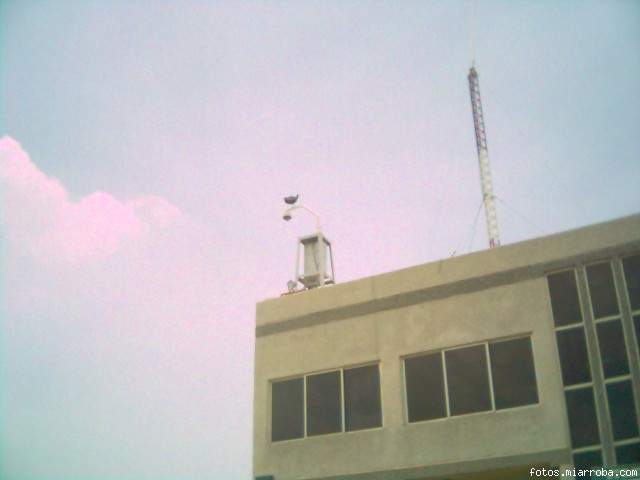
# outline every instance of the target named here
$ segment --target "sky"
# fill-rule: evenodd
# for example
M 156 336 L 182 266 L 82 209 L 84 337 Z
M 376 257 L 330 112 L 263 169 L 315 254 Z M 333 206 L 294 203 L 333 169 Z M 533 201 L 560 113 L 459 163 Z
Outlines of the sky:
M 466 76 L 473 57 L 479 74 L 502 245 L 640 212 L 640 144 L 640 3 L 632 1 L 329 1 L 210 2 L 200 1 L 1 1 L 0 10 L 0 478 L 14 480 L 199 479 L 244 480 L 251 478 L 254 320 L 255 302 L 282 294 L 293 275 L 297 237 L 314 231 L 314 218 L 299 211 L 290 222 L 282 222 L 283 196 L 298 193 L 302 202 L 319 213 L 324 233 L 332 241 L 338 283 L 487 248 L 470 103 Z

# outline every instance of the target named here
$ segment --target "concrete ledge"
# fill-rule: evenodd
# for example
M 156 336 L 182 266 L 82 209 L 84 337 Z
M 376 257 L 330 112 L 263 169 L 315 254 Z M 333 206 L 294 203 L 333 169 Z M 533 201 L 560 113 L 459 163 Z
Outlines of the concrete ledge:
M 426 298 L 439 298 L 502 284 L 502 282 L 530 278 L 545 271 L 572 266 L 571 262 L 580 263 L 604 258 L 609 254 L 620 254 L 637 250 L 640 239 L 640 213 L 631 216 L 552 235 L 429 263 L 392 272 L 267 300 L 257 303 L 256 320 L 258 336 L 281 331 L 281 326 L 269 330 L 262 327 L 290 321 L 298 322 L 302 317 L 312 322 L 313 315 L 318 314 L 323 318 L 339 318 L 343 309 L 351 308 L 359 315 L 368 312 L 371 307 L 363 306 L 377 300 L 385 300 L 382 306 L 398 301 L 399 306 L 410 305 L 407 299 L 440 288 L 442 293 L 430 293 Z
M 389 471 L 374 472 L 326 477 L 306 478 L 300 480 L 417 480 L 458 476 L 465 478 L 467 474 L 483 472 L 486 478 L 503 478 L 499 475 L 500 471 L 531 465 L 543 466 L 555 466 L 572 463 L 571 453 L 568 449 L 557 449 L 520 455 L 497 458 L 480 459 L 462 462 L 436 465 L 418 466 Z M 512 478 L 510 475 L 504 478 Z
M 314 312 L 294 317 L 281 321 L 256 326 L 256 337 L 260 337 L 287 331 L 326 323 L 332 321 L 356 317 L 372 313 L 400 308 L 430 301 L 473 292 L 541 277 L 550 272 L 617 256 L 621 256 L 640 251 L 640 240 L 624 244 L 591 251 L 564 258 L 506 270 L 494 273 L 452 282 L 380 298 L 373 298 L 367 301 L 358 302 L 327 310 Z M 371 277 L 372 281 L 377 278 Z

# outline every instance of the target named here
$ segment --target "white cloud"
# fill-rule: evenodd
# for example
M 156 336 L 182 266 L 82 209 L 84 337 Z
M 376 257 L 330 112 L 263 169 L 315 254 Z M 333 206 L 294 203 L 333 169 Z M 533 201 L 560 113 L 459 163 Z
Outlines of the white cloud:
M 220 236 L 213 229 L 198 224 L 163 198 L 147 194 L 125 201 L 103 192 L 95 192 L 74 201 L 61 183 L 39 171 L 16 141 L 6 137 L 0 140 L 0 238 L 10 248 L 0 249 L 6 314 L 1 316 L 0 381 L 0 478 L 116 478 L 120 479 L 209 478 L 212 472 L 233 471 L 241 463 L 247 471 L 250 457 L 250 412 L 252 323 L 244 313 L 252 309 L 252 300 L 230 280 L 220 252 Z
M 127 242 L 135 242 L 155 229 L 168 227 L 181 216 L 180 210 L 165 199 L 152 195 L 140 196 L 128 201 L 121 201 L 108 193 L 97 191 L 74 202 L 58 180 L 49 177 L 37 168 L 18 142 L 9 137 L 3 137 L 0 141 L 0 186 L 3 192 L 2 209 L 5 226 L 10 244 L 39 261 L 60 261 L 76 263 L 92 259 L 100 259 L 113 254 Z

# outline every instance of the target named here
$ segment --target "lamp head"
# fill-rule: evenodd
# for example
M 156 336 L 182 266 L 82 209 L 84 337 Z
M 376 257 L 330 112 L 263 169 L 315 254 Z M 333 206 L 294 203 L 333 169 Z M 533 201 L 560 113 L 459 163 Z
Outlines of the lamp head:
M 289 205 L 294 205 L 297 201 L 299 197 L 299 195 L 297 194 L 295 195 L 288 196 L 284 198 L 285 203 Z

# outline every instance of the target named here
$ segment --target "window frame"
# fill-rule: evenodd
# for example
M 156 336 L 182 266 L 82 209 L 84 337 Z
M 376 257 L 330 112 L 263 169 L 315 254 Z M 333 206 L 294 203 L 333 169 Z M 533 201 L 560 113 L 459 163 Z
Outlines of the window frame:
M 304 438 L 330 435 L 343 432 L 345 423 L 344 416 L 344 386 L 343 369 L 332 369 L 330 370 L 303 375 L 304 401 Z M 308 409 L 307 392 L 309 387 L 307 381 L 309 377 L 312 377 L 329 374 L 333 374 L 334 373 L 339 373 L 338 378 L 339 388 L 338 392 L 339 396 L 338 403 L 340 411 L 339 413 L 339 417 L 340 430 L 330 432 L 309 434 L 309 429 L 308 425 L 309 421 L 307 407 Z
M 624 259 L 640 256 L 640 251 L 629 254 L 626 254 L 618 258 L 622 274 L 622 295 L 626 301 L 626 305 L 628 305 L 632 317 L 636 314 L 640 314 L 640 308 L 633 310 L 631 302 L 631 298 L 629 292 L 627 281 L 626 271 L 624 265 Z
M 380 360 L 359 363 L 342 367 L 335 367 L 309 372 L 304 374 L 292 375 L 270 379 L 268 381 L 269 386 L 268 417 L 268 432 L 269 443 L 283 444 L 284 443 L 305 440 L 311 438 L 322 438 L 335 435 L 347 434 L 382 429 L 384 425 L 383 392 L 382 385 L 382 372 L 380 366 Z M 354 430 L 346 430 L 346 408 L 344 386 L 344 371 L 367 366 L 377 366 L 378 370 L 378 385 L 380 397 L 380 425 L 375 427 L 365 428 Z M 340 402 L 341 430 L 336 432 L 308 435 L 307 422 L 307 377 L 328 373 L 339 372 L 340 384 Z M 273 426 L 273 383 L 303 378 L 303 436 L 294 438 L 274 441 L 272 438 Z
M 436 349 L 407 355 L 401 357 L 400 368 L 400 372 L 402 380 L 403 396 L 403 416 L 404 424 L 409 425 L 417 424 L 425 422 L 429 422 L 443 420 L 451 417 L 449 402 L 448 384 L 444 356 L 445 349 Z M 440 364 L 443 375 L 443 384 L 445 408 L 445 416 L 422 420 L 412 421 L 409 420 L 409 405 L 407 385 L 407 378 L 405 364 L 405 360 L 425 356 L 434 355 L 437 354 L 440 356 Z
M 537 400 L 536 402 L 512 407 L 500 408 L 501 409 L 495 408 L 495 392 L 492 387 L 492 400 L 494 403 L 494 407 L 495 411 L 509 410 L 522 407 L 526 407 L 539 404 L 541 403 L 540 396 L 540 391 L 538 387 L 538 377 L 536 369 L 535 354 L 532 334 L 525 336 L 519 336 L 503 338 L 487 342 L 487 348 L 488 358 L 490 359 L 491 354 L 490 349 L 490 344 L 500 343 L 524 338 L 528 338 L 531 348 L 531 356 L 533 371 L 534 382 Z M 488 362 L 488 367 L 490 370 L 490 378 L 493 386 L 493 379 L 492 364 Z
M 401 370 L 403 389 L 403 419 L 405 425 L 420 425 L 429 422 L 435 422 L 475 415 L 480 415 L 535 407 L 541 404 L 539 384 L 539 377 L 536 372 L 536 363 L 533 332 L 527 332 L 518 334 L 483 340 L 451 347 L 435 349 L 408 354 L 401 357 Z M 522 339 L 527 337 L 531 343 L 531 353 L 534 370 L 535 386 L 538 398 L 535 403 L 505 408 L 496 409 L 491 359 L 489 349 L 490 344 Z M 452 415 L 449 394 L 449 385 L 447 374 L 445 352 L 467 348 L 477 346 L 484 346 L 491 409 Z M 429 355 L 440 352 L 443 377 L 446 416 L 429 419 L 413 421 L 409 420 L 409 406 L 407 386 L 407 378 L 405 368 L 405 359 Z
M 631 331 L 632 346 L 636 346 L 640 355 L 640 328 L 637 329 L 635 325 L 635 317 L 640 315 L 640 308 L 633 310 L 631 303 L 631 299 L 627 282 L 626 273 L 624 266 L 624 259 L 633 257 L 640 256 L 640 252 L 636 252 L 619 257 L 620 267 L 622 275 L 622 284 L 621 286 L 622 290 L 621 295 L 625 301 L 628 307 L 632 326 Z M 627 351 L 627 356 L 630 357 L 632 353 Z M 635 343 L 632 341 L 635 340 Z
M 638 427 L 637 423 L 640 418 L 635 406 L 635 393 L 633 389 L 633 380 L 629 374 L 624 376 L 612 377 L 609 382 L 604 382 L 605 404 L 605 408 L 611 428 L 611 433 L 614 449 L 622 444 L 631 443 L 640 441 L 640 427 Z M 621 384 L 629 381 L 632 397 L 632 408 L 636 417 L 636 429 L 638 434 L 630 437 L 619 439 L 615 439 L 615 432 L 614 421 L 611 408 L 608 388 L 609 384 Z
M 594 326 L 596 334 L 596 341 L 598 357 L 603 376 L 603 383 L 605 384 L 631 378 L 631 365 L 632 360 L 625 342 L 625 334 L 623 321 L 621 316 L 619 317 L 613 317 L 594 321 Z M 605 368 L 605 364 L 603 356 L 603 350 L 600 341 L 600 333 L 598 326 L 602 324 L 617 322 L 619 322 L 622 339 L 622 345 L 624 349 L 624 356 L 626 363 L 627 373 L 611 376 L 606 376 Z
M 341 433 L 351 433 L 379 429 L 383 428 L 384 424 L 383 394 L 382 383 L 382 372 L 380 366 L 380 361 L 376 362 L 371 362 L 353 365 L 341 368 L 342 371 L 341 375 L 342 381 L 342 399 L 343 421 L 343 429 Z M 370 366 L 377 366 L 378 372 L 378 385 L 380 409 L 380 426 L 364 428 L 348 430 L 346 428 L 346 398 L 344 392 L 344 371 Z
M 580 281 L 577 270 L 578 269 L 572 267 L 570 268 L 565 268 L 544 273 L 545 281 L 547 285 L 548 299 L 548 303 L 551 321 L 555 330 L 562 329 L 566 329 L 580 325 L 585 326 L 585 317 L 583 307 L 584 303 L 584 299 L 579 287 Z M 575 321 L 562 325 L 557 325 L 555 321 L 555 315 L 553 307 L 553 303 L 550 285 L 548 280 L 550 276 L 565 273 L 570 271 L 573 275 L 573 279 L 576 290 L 578 303 L 578 307 L 580 315 L 580 321 Z
M 620 286 L 616 278 L 614 267 L 614 262 L 617 258 L 613 257 L 607 259 L 590 262 L 584 264 L 579 267 L 583 270 L 585 279 L 587 298 L 587 302 L 591 318 L 594 323 L 610 320 L 618 318 L 622 318 L 623 313 L 622 308 L 623 308 L 622 299 L 620 293 Z M 618 311 L 617 313 L 598 317 L 596 317 L 593 304 L 593 300 L 589 278 L 588 268 L 604 264 L 608 264 L 610 272 L 615 296 L 616 304 Z
M 560 379 L 564 389 L 580 388 L 580 386 L 593 385 L 594 381 L 594 368 L 596 368 L 592 359 L 592 353 L 590 350 L 586 329 L 584 323 L 564 326 L 554 328 L 554 336 L 555 344 L 558 355 L 558 365 L 560 368 Z M 562 369 L 562 358 L 560 354 L 560 346 L 558 342 L 558 334 L 572 330 L 578 330 L 581 329 L 584 340 L 588 368 L 589 380 L 568 385 L 564 384 L 564 375 Z
M 635 353 L 626 348 L 626 354 L 630 369 L 629 375 L 614 377 L 608 379 L 611 383 L 621 381 L 630 380 L 632 384 L 632 393 L 634 382 L 632 371 L 632 358 L 636 353 L 640 356 L 640 328 L 636 328 L 636 317 L 640 317 L 640 308 L 633 310 L 632 305 L 631 298 L 627 281 L 627 277 L 624 263 L 625 259 L 640 256 L 640 251 L 636 251 L 613 257 L 611 260 L 614 271 L 614 281 L 615 279 L 615 265 L 617 262 L 621 278 L 619 283 L 616 282 L 616 288 L 621 306 L 621 313 L 620 318 L 622 323 L 624 336 L 629 338 L 631 349 L 638 349 Z M 618 447 L 622 447 L 640 442 L 640 436 L 621 440 L 613 440 L 614 456 L 618 464 L 618 455 L 617 451 Z M 605 394 L 606 402 L 605 400 L 606 411 L 611 422 L 611 412 L 608 394 Z M 624 319 L 626 307 L 630 323 L 630 329 L 626 331 Z M 640 411 L 636 411 L 636 417 L 640 420 Z M 605 379 L 605 391 L 608 382 Z M 635 399 L 637 406 L 637 399 Z

